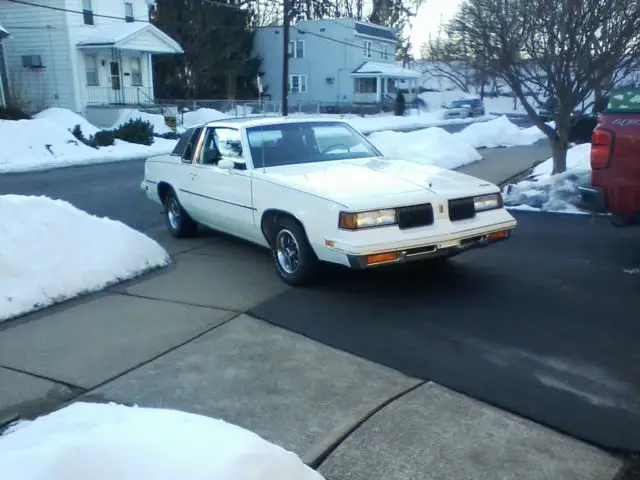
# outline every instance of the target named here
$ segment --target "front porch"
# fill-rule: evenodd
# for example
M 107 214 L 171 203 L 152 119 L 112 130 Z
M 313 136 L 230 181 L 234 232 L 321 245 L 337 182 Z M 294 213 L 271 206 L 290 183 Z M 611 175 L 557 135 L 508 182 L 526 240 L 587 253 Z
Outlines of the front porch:
M 79 102 L 88 119 L 98 125 L 105 125 L 109 122 L 117 120 L 121 110 L 142 107 L 146 108 L 155 106 L 155 97 L 153 87 L 153 68 L 152 64 L 154 55 L 184 53 L 180 45 L 152 24 L 140 22 L 112 24 L 96 27 L 91 37 L 77 43 L 80 77 Z
M 420 74 L 414 71 L 402 68 L 390 63 L 372 62 L 370 61 L 363 64 L 351 73 L 354 80 L 354 93 L 353 97 L 355 103 L 387 103 L 395 101 L 397 87 L 396 82 L 400 80 L 408 82 L 409 87 L 409 93 L 405 99 L 408 102 L 413 100 L 417 92 L 417 84 Z

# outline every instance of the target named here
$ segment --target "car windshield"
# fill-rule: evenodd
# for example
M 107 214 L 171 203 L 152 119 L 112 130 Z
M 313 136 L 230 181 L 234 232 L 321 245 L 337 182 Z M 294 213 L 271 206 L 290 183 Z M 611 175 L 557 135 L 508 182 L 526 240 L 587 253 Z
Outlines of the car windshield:
M 472 104 L 472 100 L 457 100 L 452 102 L 451 107 L 453 108 L 470 107 Z
M 254 165 L 257 168 L 338 160 L 375 157 L 381 155 L 363 136 L 348 125 L 341 122 L 301 122 L 299 123 L 286 123 L 247 128 L 247 137 Z

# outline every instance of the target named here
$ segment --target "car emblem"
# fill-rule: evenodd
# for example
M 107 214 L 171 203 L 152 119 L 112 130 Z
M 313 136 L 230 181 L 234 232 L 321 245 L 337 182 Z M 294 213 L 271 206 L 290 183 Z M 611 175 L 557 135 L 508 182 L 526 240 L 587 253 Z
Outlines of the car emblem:
M 443 204 L 439 204 L 439 213 L 442 213 L 440 214 L 444 213 L 444 208 Z

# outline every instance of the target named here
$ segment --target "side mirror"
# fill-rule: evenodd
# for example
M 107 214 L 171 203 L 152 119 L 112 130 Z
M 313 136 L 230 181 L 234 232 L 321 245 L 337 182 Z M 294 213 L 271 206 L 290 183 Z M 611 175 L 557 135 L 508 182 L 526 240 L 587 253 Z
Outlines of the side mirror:
M 219 168 L 227 170 L 231 170 L 235 168 L 235 164 L 234 160 L 227 158 L 222 158 L 218 161 L 217 165 Z

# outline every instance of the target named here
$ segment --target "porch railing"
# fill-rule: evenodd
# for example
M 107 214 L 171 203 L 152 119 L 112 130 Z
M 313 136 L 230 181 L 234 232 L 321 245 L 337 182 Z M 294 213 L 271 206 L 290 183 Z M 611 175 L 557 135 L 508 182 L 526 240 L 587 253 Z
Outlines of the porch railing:
M 128 105 L 152 105 L 155 103 L 153 97 L 153 91 L 151 87 L 122 87 L 121 89 L 115 90 L 110 87 L 87 87 L 87 105 L 91 106 Z

